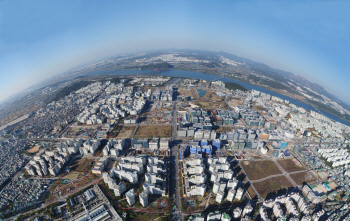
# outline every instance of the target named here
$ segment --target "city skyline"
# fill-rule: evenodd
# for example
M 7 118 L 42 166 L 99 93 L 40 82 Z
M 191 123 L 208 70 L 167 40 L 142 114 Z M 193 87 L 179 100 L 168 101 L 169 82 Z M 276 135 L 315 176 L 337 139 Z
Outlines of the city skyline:
M 2 34 L 0 41 L 1 89 L 0 101 L 41 81 L 78 66 L 119 54 L 171 48 L 186 48 L 216 51 L 223 51 L 264 63 L 272 67 L 291 72 L 319 84 L 345 102 L 350 103 L 350 90 L 346 86 L 350 79 L 346 72 L 348 68 L 349 31 L 346 10 L 350 3 L 342 2 L 296 2 L 292 3 L 260 2 L 223 2 L 219 4 L 208 2 L 178 2 L 174 3 L 156 2 L 149 3 L 143 2 L 101 4 L 93 2 L 86 3 L 78 2 L 51 2 L 37 1 L 37 4 L 21 2 L 20 6 L 14 2 L 1 2 L 0 16 L 0 26 Z

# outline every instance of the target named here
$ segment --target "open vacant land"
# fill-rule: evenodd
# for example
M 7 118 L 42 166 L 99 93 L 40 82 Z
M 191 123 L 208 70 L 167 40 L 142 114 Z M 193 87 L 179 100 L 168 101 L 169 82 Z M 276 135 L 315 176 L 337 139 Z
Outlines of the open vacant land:
M 233 128 L 234 127 L 224 126 L 220 126 L 220 128 L 215 131 L 218 132 L 232 132 Z
M 69 180 L 67 179 L 76 179 L 76 178 L 79 173 L 71 173 L 67 175 L 62 178 Z
M 92 181 L 94 180 L 88 176 L 84 175 L 79 175 L 76 180 L 73 181 L 74 187 L 75 188 L 77 189 L 83 186 Z
M 294 181 L 297 185 L 302 185 L 304 181 L 305 182 L 309 184 L 316 181 L 315 179 L 309 172 L 305 171 L 305 172 L 296 173 L 294 174 L 290 174 L 290 176 Z
M 35 146 L 31 149 L 27 151 L 30 153 L 34 153 L 38 152 L 38 151 L 40 147 L 41 146 L 36 145 L 38 146 Z
M 135 127 L 136 126 L 131 126 L 119 125 L 115 127 L 114 127 L 112 131 L 110 133 L 109 138 L 129 138 L 133 131 L 134 131 Z
M 239 106 L 243 104 L 243 100 L 239 99 L 237 99 L 233 98 L 233 99 L 228 100 L 229 105 L 235 107 L 235 106 Z
M 72 182 L 71 182 L 67 184 L 63 184 L 59 185 L 57 193 L 58 191 L 62 197 L 63 196 L 67 194 L 71 191 L 75 189 L 75 188 Z
M 249 187 L 247 190 L 251 197 L 254 198 L 256 197 L 256 193 L 254 191 L 252 187 Z
M 79 159 L 75 159 L 73 163 L 71 164 L 70 169 L 73 171 L 86 173 L 90 171 L 94 163 L 94 159 L 78 158 Z
M 253 181 L 256 180 L 257 180 L 273 175 L 282 174 L 282 172 L 281 172 L 273 161 L 245 161 L 241 163 L 241 164 L 249 179 Z
M 191 90 L 188 89 L 183 87 L 180 87 L 178 91 L 179 95 L 182 96 L 192 96 L 192 94 Z
M 87 138 L 91 137 L 96 131 L 98 127 L 94 126 L 88 126 L 86 125 L 81 127 L 79 126 L 72 126 L 67 129 L 62 135 L 62 137 L 67 138 L 81 138 L 79 139 Z
M 200 108 L 213 109 L 229 109 L 229 106 L 224 102 L 219 102 L 203 101 L 196 101 L 194 102 L 193 103 L 193 104 L 199 106 Z
M 134 137 L 145 138 L 159 137 L 170 137 L 171 135 L 171 126 L 162 126 L 154 125 L 150 125 L 148 126 L 139 126 L 136 133 Z
M 225 99 L 223 97 L 219 97 L 216 93 L 216 92 L 211 90 L 207 90 L 207 92 L 205 96 L 203 97 L 211 101 L 217 102 L 221 102 Z
M 289 188 L 293 186 L 292 185 L 285 176 L 278 176 L 280 177 L 276 177 L 259 182 L 253 184 L 255 188 L 261 197 L 265 197 L 269 194 L 271 194 L 276 193 L 276 194 L 284 192 Z
M 305 170 L 305 168 L 301 165 L 298 163 L 299 165 L 296 164 L 293 159 L 286 159 L 284 160 L 278 160 L 278 162 L 285 171 L 289 173 L 291 172 L 302 171 L 300 170 Z

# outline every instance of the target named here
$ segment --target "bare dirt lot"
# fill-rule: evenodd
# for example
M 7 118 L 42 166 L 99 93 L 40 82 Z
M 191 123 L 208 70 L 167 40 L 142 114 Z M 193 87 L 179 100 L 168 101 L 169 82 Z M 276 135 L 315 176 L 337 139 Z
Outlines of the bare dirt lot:
M 74 187 L 76 189 L 77 189 L 83 186 L 92 181 L 92 180 L 89 176 L 83 175 L 79 175 L 76 180 L 73 181 Z
M 169 125 L 172 119 L 172 118 L 171 114 L 164 112 L 157 112 L 159 111 L 151 113 L 146 116 L 140 118 L 141 124 L 142 125 L 146 124 L 147 125 L 152 124 L 156 124 Z M 170 111 L 169 109 L 168 111 Z
M 32 149 L 28 150 L 28 153 L 34 153 L 38 152 L 38 151 L 40 147 L 41 146 L 36 145 L 38 146 L 34 146 Z
M 98 127 L 94 126 L 90 126 L 84 125 L 86 126 L 72 126 L 67 129 L 62 135 L 62 137 L 69 138 L 88 138 L 92 136 L 96 131 Z
M 230 99 L 228 102 L 230 106 L 235 107 L 235 106 L 239 106 L 243 104 L 243 100 L 239 99 Z
M 58 191 L 61 195 L 62 196 L 66 195 L 67 194 L 71 191 L 75 189 L 74 188 L 73 183 L 70 183 L 66 184 L 61 184 L 58 186 L 58 190 L 57 193 Z
M 219 97 L 216 93 L 215 91 L 211 90 L 207 90 L 207 92 L 205 96 L 203 97 L 211 101 L 217 102 L 221 102 L 225 99 L 223 97 Z
M 129 138 L 133 131 L 134 131 L 135 127 L 136 126 L 132 126 L 119 125 L 115 127 L 114 127 L 112 131 L 110 133 L 108 137 L 109 138 Z
M 233 127 L 225 126 L 220 126 L 219 129 L 216 130 L 216 132 L 232 132 L 232 131 L 234 127 L 232 126 Z
M 301 185 L 305 182 L 308 184 L 312 183 L 316 181 L 314 177 L 308 172 L 306 171 L 307 172 L 303 172 L 292 174 L 290 174 L 290 176 L 294 181 L 296 184 Z
M 63 177 L 65 179 L 76 179 L 79 174 L 80 173 L 71 173 Z
M 252 198 L 256 197 L 256 195 L 252 187 L 249 187 L 247 190 Z
M 299 165 L 296 164 L 293 159 L 286 159 L 284 160 L 278 160 L 278 162 L 283 169 L 287 172 L 290 173 L 290 172 L 294 172 L 304 170 L 306 169 L 301 165 L 298 163 Z
M 93 165 L 95 160 L 93 159 L 80 158 L 76 159 L 75 159 L 73 163 L 72 163 L 70 167 L 71 171 L 79 172 L 84 173 L 88 173 L 91 169 Z
M 292 185 L 285 176 L 278 176 L 280 177 L 276 177 L 259 182 L 255 183 L 253 183 L 253 185 L 261 197 L 265 198 L 267 195 L 274 194 L 285 193 L 288 188 L 292 187 Z
M 152 138 L 153 136 L 159 138 L 166 137 L 170 137 L 171 135 L 171 126 L 163 126 L 153 125 L 149 125 L 147 126 L 139 126 L 134 136 L 136 138 Z
M 241 164 L 249 179 L 253 181 L 256 180 L 257 180 L 273 175 L 282 174 L 282 172 L 281 172 L 273 161 L 245 161 L 241 163 Z
M 182 87 L 180 88 L 179 88 L 178 92 L 180 96 L 192 96 L 192 94 L 191 90 L 190 90 L 186 88 Z
M 199 106 L 199 108 L 214 109 L 229 109 L 229 106 L 224 102 L 219 102 L 203 101 L 196 101 L 194 102 L 193 103 L 193 104 Z

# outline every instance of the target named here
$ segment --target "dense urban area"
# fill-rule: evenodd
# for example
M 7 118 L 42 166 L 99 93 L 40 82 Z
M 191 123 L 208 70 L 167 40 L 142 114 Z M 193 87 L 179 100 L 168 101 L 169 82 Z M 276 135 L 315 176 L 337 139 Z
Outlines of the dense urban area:
M 211 69 L 212 61 L 172 54 L 163 54 L 158 56 L 136 56 L 131 63 L 137 64 L 140 70 L 152 70 L 142 75 L 109 75 L 104 71 L 99 75 L 87 75 L 76 79 L 70 83 L 66 82 L 45 87 L 40 95 L 29 94 L 26 100 L 34 100 L 36 105 L 25 108 L 29 112 L 20 119 L 3 126 L 0 131 L 0 219 L 5 220 L 67 220 L 71 221 L 104 220 L 188 220 L 192 221 L 269 220 L 311 221 L 326 220 L 348 220 L 350 216 L 350 162 L 349 147 L 350 127 L 327 117 L 319 111 L 308 110 L 279 97 L 257 90 L 248 90 L 239 84 L 221 81 L 224 76 L 216 75 L 216 79 L 208 80 L 180 77 L 164 76 L 173 65 L 186 63 L 183 70 L 200 66 Z M 327 102 L 345 116 L 349 111 L 322 95 L 315 99 L 304 89 L 297 86 L 298 93 L 308 97 L 309 102 Z M 245 63 L 220 56 L 218 61 L 230 67 L 243 67 Z M 239 78 L 253 79 L 254 72 Z M 265 76 L 265 82 L 271 82 L 270 76 Z M 151 65 L 157 61 L 170 62 Z M 294 93 L 289 90 L 285 90 L 286 95 Z M 46 103 L 38 100 L 45 99 Z

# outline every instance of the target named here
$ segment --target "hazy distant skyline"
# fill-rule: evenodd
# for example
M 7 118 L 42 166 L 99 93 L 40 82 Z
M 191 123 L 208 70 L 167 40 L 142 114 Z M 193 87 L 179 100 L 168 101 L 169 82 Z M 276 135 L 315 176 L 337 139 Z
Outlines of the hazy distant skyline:
M 330 92 L 350 104 L 350 75 L 347 73 L 350 67 L 350 16 L 348 12 L 350 3 L 345 1 L 295 1 L 291 2 L 239 1 L 119 1 L 0 1 L 0 101 L 41 81 L 77 66 L 119 54 L 171 48 L 184 48 L 227 52 L 302 76 L 322 86 Z

